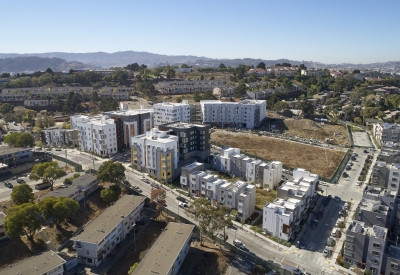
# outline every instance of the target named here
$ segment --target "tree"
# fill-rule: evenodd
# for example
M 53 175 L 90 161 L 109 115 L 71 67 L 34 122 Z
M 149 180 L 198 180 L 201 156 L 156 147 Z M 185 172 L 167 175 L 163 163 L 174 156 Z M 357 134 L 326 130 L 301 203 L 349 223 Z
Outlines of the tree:
M 289 104 L 287 102 L 281 101 L 277 101 L 279 102 L 275 103 L 273 110 L 277 111 L 281 111 L 287 109 L 289 109 Z
M 31 123 L 36 116 L 37 115 L 36 111 L 28 109 L 26 109 L 24 115 L 23 121 L 27 123 Z
M 342 109 L 343 115 L 345 120 L 348 121 L 352 121 L 355 113 L 354 112 L 354 107 L 350 105 L 348 106 L 347 106 L 343 108 Z
M 66 219 L 74 216 L 80 208 L 79 203 L 72 199 L 64 197 L 57 198 L 53 196 L 45 198 L 39 202 L 39 209 L 43 214 L 45 219 L 54 218 L 54 223 L 58 225 L 65 221 Z
M 36 231 L 40 229 L 41 227 L 38 217 L 41 214 L 38 206 L 32 203 L 25 203 L 10 208 L 5 219 L 4 226 L 5 231 L 11 239 L 26 235 L 29 240 L 33 243 L 33 237 Z
M 222 63 L 221 63 L 218 68 L 223 69 L 225 69 L 226 68 L 224 64 Z
M 300 100 L 299 100 L 297 104 L 297 108 L 301 110 L 303 115 L 306 116 L 310 116 L 314 114 L 314 107 L 311 102 L 311 101 L 304 99 Z
M 14 113 L 14 106 L 8 103 L 2 103 L 4 104 L 0 104 L 0 113 L 4 114 L 2 115 L 9 113 Z
M 200 80 L 204 80 L 204 75 L 201 75 Z
M 91 100 L 94 104 L 95 103 L 99 101 L 99 96 L 97 92 L 98 91 L 93 91 L 91 95 Z
M 49 182 L 51 185 L 51 189 L 53 189 L 53 185 L 56 180 L 61 177 L 65 175 L 65 172 L 61 169 L 56 161 L 51 161 L 53 162 L 47 162 L 36 164 L 33 168 L 29 177 L 32 180 L 37 180 L 42 179 L 43 182 Z
M 150 196 L 151 202 L 156 202 L 157 204 L 166 200 L 166 193 L 165 189 L 161 188 L 159 188 L 151 190 Z
M 186 64 L 184 63 L 180 65 L 180 68 L 188 68 L 190 67 Z
M 360 72 L 360 70 L 359 69 L 355 69 L 355 71 L 354 69 L 352 73 L 355 74 L 359 74 Z
M 244 96 L 245 94 L 246 96 L 247 88 L 246 90 L 246 85 L 243 83 L 242 83 L 238 85 L 235 90 L 235 96 L 236 98 L 240 98 Z
M 99 109 L 104 112 L 113 111 L 118 109 L 118 102 L 116 102 L 112 97 L 108 97 L 103 100 L 102 100 L 100 104 Z
M 128 275 L 131 275 L 138 265 L 138 262 L 135 262 L 130 268 L 128 272 Z
M 363 118 L 365 121 L 365 118 L 372 118 L 378 115 L 379 111 L 380 111 L 380 107 L 366 107 L 362 110 L 361 110 L 360 114 Z
M 260 62 L 256 67 L 256 68 L 263 69 L 265 70 L 266 68 L 266 66 L 264 62 Z
M 121 188 L 117 185 L 113 185 L 108 188 L 105 189 L 100 192 L 100 197 L 104 202 L 109 203 L 117 201 L 119 196 L 121 193 Z
M 362 124 L 362 119 L 359 117 L 355 117 L 354 119 L 354 123 L 361 124 Z
M 14 187 L 11 194 L 11 198 L 15 205 L 20 205 L 24 203 L 28 203 L 33 202 L 34 198 L 33 191 L 31 187 L 28 184 L 24 183 Z
M 43 119 L 41 115 L 40 115 L 36 118 L 35 125 L 36 127 L 40 129 L 43 129 L 44 127 L 43 123 Z
M 28 147 L 26 146 L 33 147 L 34 145 L 34 141 L 35 143 L 34 137 L 30 134 L 26 132 L 12 132 L 4 137 L 4 142 L 9 145 L 7 146 L 14 147 Z
M 223 239 L 225 243 L 228 239 L 228 235 L 226 233 L 226 227 L 230 227 L 233 225 L 232 220 L 232 218 L 230 214 L 231 210 L 232 209 L 226 206 L 221 206 L 218 211 L 218 214 L 214 216 L 218 221 L 217 221 L 223 229 Z
M 121 163 L 117 162 L 110 161 L 106 161 L 99 167 L 97 175 L 97 179 L 103 182 L 112 182 L 110 183 L 118 184 L 122 182 L 125 178 L 125 168 Z
M 171 67 L 167 67 L 166 71 L 165 69 L 166 77 L 169 78 L 175 78 L 175 70 Z
M 217 210 L 212 206 L 211 207 L 210 201 L 206 198 L 198 198 L 192 203 L 187 211 L 187 213 L 193 217 L 195 221 L 197 221 L 199 225 L 201 233 L 204 235 L 209 235 L 213 236 L 215 232 L 216 228 L 214 223 L 213 220 L 213 215 L 216 214 Z M 204 242 L 204 237 L 203 240 L 200 240 L 201 244 Z
M 291 117 L 289 118 L 293 117 L 293 112 L 291 110 L 287 109 L 285 109 L 284 111 L 283 109 L 282 115 L 286 117 Z

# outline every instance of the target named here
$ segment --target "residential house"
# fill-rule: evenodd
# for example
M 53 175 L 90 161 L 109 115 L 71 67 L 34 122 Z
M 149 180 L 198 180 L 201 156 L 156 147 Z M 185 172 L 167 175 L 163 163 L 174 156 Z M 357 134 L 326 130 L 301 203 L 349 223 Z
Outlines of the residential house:
M 221 85 L 222 86 L 218 86 L 214 88 L 213 89 L 213 95 L 215 95 L 219 97 L 220 98 L 226 97 L 230 97 L 234 96 L 236 88 L 235 86 L 231 86 Z
M 177 274 L 191 246 L 192 236 L 194 228 L 194 225 L 170 222 L 161 233 L 135 269 L 130 275 L 151 275 L 155 274 L 162 275 L 173 275 Z
M 267 90 L 263 90 L 251 91 L 247 92 L 247 96 L 252 99 L 255 100 L 264 100 L 268 99 L 271 95 L 275 93 L 275 90 L 269 89 L 265 89 Z
M 141 219 L 142 215 L 142 210 L 144 205 L 145 197 L 141 196 L 136 196 L 124 195 L 111 206 L 104 211 L 87 225 L 77 234 L 70 239 L 73 241 L 73 247 L 81 260 L 84 260 L 86 265 L 93 266 L 98 266 L 111 252 L 121 241 L 125 239 L 127 235 L 136 226 L 136 221 Z
M 12 166 L 19 164 L 22 164 L 33 160 L 31 160 L 33 157 L 33 153 L 31 148 L 14 148 L 2 147 L 0 151 L 0 163 L 7 165 Z

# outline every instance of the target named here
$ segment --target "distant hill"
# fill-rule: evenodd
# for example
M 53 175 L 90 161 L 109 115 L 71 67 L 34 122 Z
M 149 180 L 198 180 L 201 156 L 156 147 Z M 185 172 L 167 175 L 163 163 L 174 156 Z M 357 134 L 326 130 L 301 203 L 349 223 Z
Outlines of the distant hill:
M 68 62 L 63 59 L 55 57 L 51 58 L 45 58 L 34 56 L 22 56 L 18 57 L 0 59 L 0 72 L 13 72 L 36 71 L 44 71 L 48 68 L 50 68 L 54 71 L 67 71 L 71 69 L 83 69 L 88 66 L 80 62 L 72 61 L 74 62 Z
M 213 59 L 205 57 L 193 56 L 174 56 L 155 54 L 146 52 L 128 51 L 120 51 L 122 52 L 108 53 L 104 52 L 82 53 L 53 52 L 47 53 L 17 54 L 5 54 L 0 53 L 0 58 L 7 58 L 38 57 L 46 58 L 52 60 L 55 58 L 59 60 L 61 59 L 68 64 L 59 63 L 58 68 L 62 68 L 74 66 L 84 66 L 92 68 L 122 67 L 132 63 L 145 64 L 151 67 L 159 65 L 178 65 L 184 63 L 191 65 L 206 67 L 218 67 L 222 62 L 226 66 L 230 66 L 235 67 L 240 64 L 251 65 L 256 65 L 262 61 L 268 66 L 274 65 L 278 63 L 289 63 L 293 65 L 305 64 L 309 68 L 363 68 L 367 69 L 388 68 L 400 69 L 400 61 L 392 61 L 379 63 L 363 64 L 326 64 L 318 62 L 308 61 L 300 61 L 284 59 L 272 60 L 255 59 L 251 58 L 237 59 Z M 15 59 L 14 63 L 18 63 L 19 59 Z M 49 65 L 43 65 L 45 70 Z M 0 62 L 0 71 L 2 70 L 2 66 Z M 46 62 L 44 60 L 40 62 Z M 13 71 L 9 69 L 7 71 Z M 22 68 L 23 66 L 18 67 Z

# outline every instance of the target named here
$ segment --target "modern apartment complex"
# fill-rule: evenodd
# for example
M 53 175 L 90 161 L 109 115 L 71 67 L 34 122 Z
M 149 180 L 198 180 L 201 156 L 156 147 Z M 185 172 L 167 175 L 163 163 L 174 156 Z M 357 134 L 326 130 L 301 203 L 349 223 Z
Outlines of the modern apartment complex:
M 137 166 L 138 169 L 142 171 L 150 174 L 156 177 L 160 180 L 170 181 L 178 176 L 179 146 L 179 137 L 170 134 L 166 131 L 161 131 L 156 128 L 153 128 L 145 134 L 132 137 L 131 136 L 132 159 L 132 163 Z
M 114 205 L 108 208 L 92 221 L 79 233 L 70 239 L 74 242 L 73 247 L 80 258 L 85 260 L 86 265 L 94 266 L 98 266 L 106 257 L 127 235 L 135 226 L 136 220 L 140 220 L 142 215 L 142 210 L 144 205 L 145 197 L 141 196 L 135 196 L 125 195 L 116 201 Z
M 153 128 L 153 109 L 137 109 L 135 110 L 124 110 L 105 112 L 104 115 L 106 115 L 113 119 L 116 125 L 116 129 L 118 138 L 117 142 L 118 150 L 122 150 L 124 148 L 130 147 L 130 142 L 132 137 L 137 135 L 144 134 L 152 128 Z
M 81 151 L 93 152 L 102 156 L 106 156 L 111 155 L 117 153 L 117 137 L 116 125 L 113 119 L 106 115 L 99 115 L 90 117 L 82 115 L 75 116 L 71 116 L 71 129 L 77 129 L 78 131 L 79 146 Z
M 8 238 L 8 237 L 4 229 L 4 223 L 6 215 L 2 212 L 0 210 L 0 240 L 2 240 Z
M 170 222 L 162 232 L 150 249 L 145 255 L 139 264 L 131 274 L 132 275 L 151 275 L 155 274 L 164 275 L 173 275 L 177 274 L 190 248 L 191 238 L 193 233 L 194 225 Z
M 172 123 L 175 122 L 190 122 L 190 105 L 187 100 L 183 100 L 182 103 L 174 103 L 166 102 L 155 104 L 153 105 L 154 109 L 154 127 L 158 127 L 159 125 Z
M 12 265 L 6 269 L 0 270 L 0 275 L 23 275 L 27 274 L 32 275 L 60 275 L 64 274 L 64 269 L 63 265 L 67 262 L 56 253 L 57 252 L 50 251 L 46 251 L 34 256 Z
M 386 151 L 382 150 L 378 157 L 371 174 L 371 185 L 379 187 L 385 188 L 391 191 L 395 191 L 398 195 L 400 192 L 400 153 L 395 151 Z
M 216 87 L 227 84 L 227 80 L 204 80 L 200 81 L 170 81 L 160 82 L 156 85 L 156 89 L 162 94 L 185 94 L 198 92 L 201 93 L 207 91 L 212 91 Z
M 400 125 L 399 125 L 395 123 L 391 124 L 384 122 L 386 123 L 377 123 L 373 124 L 373 132 L 375 139 L 379 145 L 383 145 L 386 142 L 391 142 L 396 143 L 400 141 L 400 134 L 399 136 L 400 130 Z
M 78 133 L 78 129 L 59 129 L 59 128 L 55 126 L 41 131 L 41 139 L 43 143 L 44 144 L 52 146 L 56 146 L 77 147 L 79 144 Z
M 265 118 L 266 112 L 266 100 L 244 100 L 240 102 L 222 102 L 219 100 L 200 100 L 203 124 L 210 124 L 217 127 L 243 128 L 250 129 L 259 128 L 261 121 Z
M 202 161 L 204 161 L 210 156 L 211 138 L 211 126 L 206 124 L 193 124 L 187 123 L 178 122 L 158 126 L 159 130 L 164 131 L 168 131 L 169 134 L 179 137 L 179 159 L 180 161 L 188 159 L 192 157 Z
M 212 165 L 214 169 L 228 174 L 232 176 L 243 178 L 245 180 L 267 188 L 272 189 L 281 181 L 282 173 L 282 163 L 278 161 L 272 161 L 267 163 L 260 160 L 254 159 L 240 153 L 240 148 L 231 148 L 227 147 L 225 148 L 215 148 L 219 151 L 213 156 Z
M 210 199 L 212 205 L 217 207 L 223 205 L 228 206 L 229 208 L 237 210 L 239 218 L 244 221 L 254 213 L 255 208 L 256 188 L 255 186 L 239 180 L 232 182 L 220 179 L 218 176 L 210 174 L 204 171 L 203 170 L 203 163 L 192 163 L 192 164 L 182 167 L 180 181 L 183 190 L 187 190 L 192 196 L 199 197 L 204 197 Z

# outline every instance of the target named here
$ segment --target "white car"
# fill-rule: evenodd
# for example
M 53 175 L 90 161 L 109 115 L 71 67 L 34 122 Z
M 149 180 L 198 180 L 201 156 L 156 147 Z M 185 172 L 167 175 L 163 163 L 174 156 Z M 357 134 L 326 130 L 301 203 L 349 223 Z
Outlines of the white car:
M 240 241 L 236 239 L 236 240 L 233 241 L 233 244 L 237 247 L 241 249 L 245 249 L 245 245 Z
M 324 249 L 323 253 L 322 253 L 324 257 L 328 257 L 329 253 L 328 249 Z
M 355 185 L 359 186 L 362 185 L 362 181 L 357 181 L 357 184 Z

